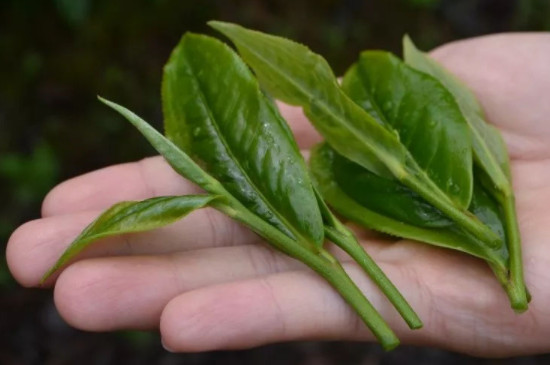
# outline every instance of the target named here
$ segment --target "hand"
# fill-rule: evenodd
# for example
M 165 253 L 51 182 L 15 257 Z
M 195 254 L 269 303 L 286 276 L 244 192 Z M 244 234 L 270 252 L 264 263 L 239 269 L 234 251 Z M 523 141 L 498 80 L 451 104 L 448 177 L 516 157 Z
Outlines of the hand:
M 371 340 L 372 336 L 359 319 L 332 288 L 305 266 L 273 250 L 253 233 L 214 210 L 204 209 L 193 213 L 178 223 L 152 232 L 122 236 L 96 243 L 48 285 L 55 285 L 55 302 L 62 316 L 73 326 L 90 331 L 160 328 L 165 346 L 175 351 L 197 351 L 245 348 L 272 342 L 306 339 Z M 503 356 L 550 351 L 550 229 L 550 101 L 550 34 L 503 34 L 453 43 L 434 50 L 433 55 L 474 90 L 484 107 L 489 120 L 500 128 L 509 147 L 523 245 L 525 277 L 533 298 L 528 312 L 518 316 L 510 309 L 507 297 L 486 265 L 475 258 L 411 241 L 391 241 L 374 233 L 358 230 L 365 246 L 423 319 L 424 329 L 411 331 L 360 269 L 350 262 L 344 266 L 405 343 L 436 346 L 482 356 Z M 108 167 L 70 180 L 56 187 L 45 199 L 41 219 L 24 224 L 12 236 L 8 244 L 7 259 L 13 275 L 24 286 L 37 286 L 41 276 L 79 232 L 103 210 L 120 200 L 139 200 L 155 196 L 193 193 L 199 190 L 180 177 L 158 156 L 137 162 Z M 307 148 L 320 139 L 298 109 L 282 106 L 282 111 L 291 125 L 302 148 Z

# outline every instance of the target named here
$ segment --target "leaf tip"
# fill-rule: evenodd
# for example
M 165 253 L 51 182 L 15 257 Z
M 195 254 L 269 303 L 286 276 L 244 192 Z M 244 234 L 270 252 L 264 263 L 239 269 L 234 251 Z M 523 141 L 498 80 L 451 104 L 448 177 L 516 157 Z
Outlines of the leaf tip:
M 207 25 L 221 33 L 227 37 L 233 39 L 232 37 L 252 30 L 243 27 L 237 24 L 215 20 L 207 21 Z
M 413 45 L 414 43 L 413 44 L 412 40 L 408 34 L 409 33 L 405 33 L 403 36 L 402 40 L 403 44 L 408 44 Z
M 41 278 L 39 282 L 39 286 L 42 287 L 45 283 L 59 268 L 58 262 L 52 266 L 52 267 L 47 270 Z
M 222 30 L 230 28 L 234 28 L 238 26 L 237 25 L 232 23 L 220 21 L 218 20 L 211 20 L 207 22 L 207 25 L 214 29 L 218 30 L 218 31 L 222 32 Z
M 116 104 L 111 101 L 107 99 L 106 99 L 99 95 L 96 95 L 97 99 L 102 103 L 113 108 Z

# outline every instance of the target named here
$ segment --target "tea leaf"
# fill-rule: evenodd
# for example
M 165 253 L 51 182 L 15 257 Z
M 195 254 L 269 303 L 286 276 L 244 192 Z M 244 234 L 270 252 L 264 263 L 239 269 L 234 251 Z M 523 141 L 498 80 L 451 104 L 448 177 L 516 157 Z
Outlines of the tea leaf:
M 475 96 L 462 82 L 431 58 L 417 49 L 409 37 L 405 36 L 403 40 L 404 57 L 407 63 L 421 71 L 431 75 L 438 79 L 453 95 L 469 125 L 473 141 L 473 149 L 474 161 L 480 168 L 479 176 L 486 188 L 501 205 L 504 212 L 505 226 L 507 234 L 507 244 L 510 255 L 510 275 L 514 291 L 511 296 L 512 306 L 519 311 L 527 309 L 527 293 L 524 282 L 521 245 L 511 178 L 509 157 L 503 140 L 499 131 L 494 127 L 486 122 L 482 108 Z
M 462 114 L 452 95 L 434 78 L 411 68 L 390 53 L 379 51 L 366 51 L 361 53 L 359 61 L 348 70 L 343 78 L 342 89 L 358 104 L 370 112 L 384 124 L 398 132 L 400 139 L 420 167 L 440 189 L 459 206 L 467 208 L 470 202 L 473 185 L 471 143 L 469 130 Z
M 406 238 L 429 243 L 434 245 L 464 252 L 481 258 L 493 264 L 502 271 L 506 272 L 506 263 L 507 255 L 505 247 L 497 250 L 488 248 L 480 241 L 473 236 L 463 231 L 455 224 L 443 227 L 424 227 L 410 224 L 384 212 L 373 210 L 371 205 L 362 204 L 366 201 L 359 202 L 352 198 L 338 183 L 335 174 L 336 164 L 343 160 L 328 144 L 321 144 L 313 150 L 310 159 L 310 166 L 314 180 L 324 199 L 341 215 L 367 228 L 376 230 L 397 237 Z M 484 222 L 494 228 L 496 233 L 501 234 L 502 230 L 497 206 L 483 194 L 478 197 L 479 189 L 473 189 L 477 192 L 472 200 L 473 210 Z M 397 190 L 398 198 L 392 198 L 391 189 L 385 193 L 387 198 L 399 209 L 401 203 L 406 201 L 400 196 L 401 192 Z M 347 172 L 347 179 L 354 179 L 353 175 L 364 173 L 357 169 L 353 169 Z M 417 220 L 421 219 L 420 215 L 413 218 Z M 351 166 L 347 163 L 341 169 Z M 368 191 L 369 186 L 363 188 Z
M 433 228 L 449 226 L 453 222 L 412 190 L 393 179 L 387 179 L 379 176 L 334 152 L 333 157 L 332 172 L 336 183 L 345 191 L 348 196 L 363 206 L 397 220 L 420 227 Z
M 224 190 L 218 181 L 209 175 L 190 158 L 186 153 L 181 150 L 172 142 L 157 131 L 141 118 L 126 108 L 122 106 L 98 96 L 99 100 L 119 113 L 123 116 L 138 129 L 151 144 L 165 159 L 172 167 L 178 173 L 209 192 L 215 194 L 225 195 Z
M 438 79 L 449 91 L 454 97 L 470 128 L 472 137 L 474 159 L 488 175 L 495 187 L 506 195 L 511 192 L 508 153 L 498 130 L 485 121 L 482 109 L 474 94 L 459 80 L 426 54 L 418 50 L 409 37 L 405 36 L 403 40 L 404 57 L 407 64 Z
M 175 141 L 177 145 L 188 152 L 202 167 L 223 184 L 226 189 L 246 207 L 291 237 L 301 242 L 311 242 L 320 248 L 324 239 L 322 221 L 305 163 L 287 126 L 274 105 L 262 93 L 254 77 L 244 62 L 226 45 L 210 37 L 187 33 L 173 52 L 165 68 L 163 83 L 163 102 L 167 136 Z
M 190 195 L 188 196 L 177 196 L 157 197 L 138 202 L 134 201 L 128 201 L 117 203 L 103 213 L 85 229 L 81 233 L 70 245 L 58 260 L 43 277 L 42 282 L 48 278 L 51 274 L 60 268 L 95 241 L 106 237 L 123 234 L 146 231 L 162 227 L 175 222 L 195 210 L 206 206 L 219 197 L 208 195 Z

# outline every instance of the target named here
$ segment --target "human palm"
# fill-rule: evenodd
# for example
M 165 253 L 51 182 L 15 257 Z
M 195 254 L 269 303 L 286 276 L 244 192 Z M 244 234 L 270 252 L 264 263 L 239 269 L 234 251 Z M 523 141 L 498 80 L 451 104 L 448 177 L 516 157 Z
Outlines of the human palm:
M 135 328 L 160 328 L 164 345 L 175 351 L 192 351 L 244 348 L 271 342 L 305 339 L 371 340 L 373 336 L 336 292 L 304 265 L 273 250 L 256 235 L 215 210 L 207 208 L 193 213 L 178 223 L 155 231 L 109 238 L 95 244 L 47 285 L 55 286 L 55 302 L 62 316 L 74 327 L 95 331 Z M 501 356 L 550 350 L 550 307 L 546 303 L 550 298 L 550 246 L 546 248 L 550 230 L 550 184 L 550 103 L 546 97 L 550 91 L 550 34 L 506 34 L 453 43 L 436 50 L 433 55 L 467 84 L 478 96 L 489 120 L 501 130 L 509 148 L 523 248 L 526 281 L 533 298 L 529 310 L 520 316 L 513 312 L 506 296 L 489 269 L 482 261 L 459 253 L 405 240 L 396 241 L 375 233 L 356 229 L 363 244 L 423 319 L 424 329 L 411 331 L 361 270 L 351 262 L 344 265 L 359 286 L 381 311 L 403 342 L 436 346 L 484 356 Z M 161 195 L 179 195 L 197 192 L 198 188 L 181 178 L 159 156 L 137 162 L 112 166 L 70 180 L 56 187 L 43 202 L 43 218 L 24 224 L 10 238 L 7 251 L 8 264 L 15 278 L 24 286 L 37 286 L 42 275 L 80 231 L 103 210 L 120 200 L 138 200 Z M 298 109 L 281 106 L 302 148 L 306 149 L 320 139 Z M 345 256 L 335 249 L 335 254 L 345 261 Z

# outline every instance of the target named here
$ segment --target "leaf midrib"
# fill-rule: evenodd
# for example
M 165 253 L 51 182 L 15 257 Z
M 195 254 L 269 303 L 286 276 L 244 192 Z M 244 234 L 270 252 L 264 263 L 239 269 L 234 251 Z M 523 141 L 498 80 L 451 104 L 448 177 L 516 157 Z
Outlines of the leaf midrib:
M 286 77 L 286 74 L 277 67 L 271 62 L 253 49 L 247 47 L 241 43 L 241 46 L 247 49 L 257 57 L 267 64 L 270 65 L 272 70 L 289 82 L 308 98 L 310 105 L 313 101 L 317 100 L 321 101 L 320 104 L 327 113 L 337 120 L 341 121 L 353 134 L 357 135 L 364 136 L 364 133 L 356 128 L 351 124 L 347 123 L 345 118 L 339 117 L 338 113 L 332 110 L 329 104 L 322 99 L 314 97 L 309 98 L 308 89 L 304 87 L 299 83 L 295 82 L 292 78 Z M 385 161 L 386 159 L 380 156 L 375 145 L 365 142 L 361 139 L 359 139 L 362 143 L 366 145 L 369 150 L 374 152 L 379 161 Z M 347 96 L 334 81 L 337 91 L 341 94 L 344 99 L 348 98 L 352 104 L 353 102 Z M 388 131 L 381 126 L 375 121 L 372 124 L 379 128 L 382 133 L 388 133 Z M 390 163 L 384 163 L 386 168 L 391 169 L 388 167 L 394 165 Z M 363 111 L 359 106 L 358 109 L 362 111 Z M 365 112 L 369 117 L 369 115 Z
M 162 197 L 152 200 L 138 209 L 133 211 L 128 211 L 134 206 L 130 205 L 125 207 L 120 211 L 117 214 L 116 218 L 110 219 L 102 225 L 104 231 L 108 234 L 117 230 L 112 230 L 114 226 L 130 216 L 136 215 L 141 213 L 152 206 L 168 201 L 177 199 L 182 197 L 174 196 L 168 197 Z M 84 234 L 79 240 L 87 239 L 91 237 L 98 237 L 103 235 L 101 234 Z M 143 203 L 143 201 L 139 202 L 128 201 L 124 203 L 133 204 L 138 204 Z M 91 229 L 98 222 L 94 222 L 89 228 Z M 213 199 L 207 199 L 206 203 L 212 200 Z M 139 227 L 137 230 L 131 230 L 135 232 L 139 231 Z
M 187 50 L 184 47 L 184 53 L 185 55 L 184 60 L 191 71 L 191 78 L 197 87 L 199 93 L 198 97 L 204 106 L 208 114 L 212 126 L 215 130 L 220 141 L 224 147 L 225 151 L 231 158 L 250 186 L 252 186 L 260 198 L 266 205 L 277 217 L 281 222 L 295 237 L 290 237 L 298 240 L 300 239 L 305 242 L 311 242 L 308 238 L 304 237 L 303 234 L 295 229 L 294 225 L 290 224 L 286 218 L 280 214 L 280 212 L 272 206 L 269 200 L 265 197 L 263 193 L 253 182 L 242 166 L 237 158 L 233 154 L 227 142 L 223 137 L 223 135 L 219 129 L 218 124 L 206 100 L 200 80 L 196 76 L 193 66 L 188 60 Z M 266 220 L 264 218 L 259 216 L 262 220 Z M 253 214 L 257 215 L 254 211 Z

